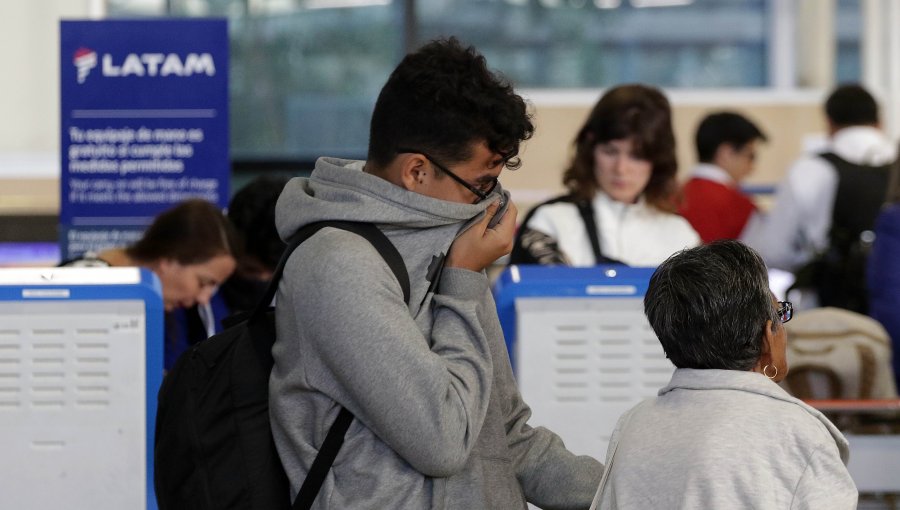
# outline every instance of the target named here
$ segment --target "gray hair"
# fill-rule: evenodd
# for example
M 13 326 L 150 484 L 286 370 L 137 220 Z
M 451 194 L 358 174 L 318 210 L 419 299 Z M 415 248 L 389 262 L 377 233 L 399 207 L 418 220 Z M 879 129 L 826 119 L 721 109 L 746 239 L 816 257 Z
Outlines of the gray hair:
M 771 320 L 774 328 L 780 323 L 768 285 L 767 269 L 762 259 L 755 251 L 739 242 L 726 240 L 684 250 L 671 256 L 661 264 L 652 276 L 644 300 L 644 311 L 668 358 L 678 368 L 749 370 L 755 365 L 761 355 L 762 343 L 766 321 Z

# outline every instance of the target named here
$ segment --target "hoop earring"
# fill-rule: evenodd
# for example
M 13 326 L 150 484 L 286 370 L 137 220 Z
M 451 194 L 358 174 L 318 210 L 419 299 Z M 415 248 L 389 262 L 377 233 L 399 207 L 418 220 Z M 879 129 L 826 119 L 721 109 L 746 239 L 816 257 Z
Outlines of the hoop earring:
M 762 371 L 765 376 L 770 379 L 774 379 L 778 374 L 778 370 L 776 366 L 768 364 L 764 366 L 763 371 Z M 768 375 L 767 371 L 770 367 L 774 369 L 775 370 L 774 374 L 770 375 Z

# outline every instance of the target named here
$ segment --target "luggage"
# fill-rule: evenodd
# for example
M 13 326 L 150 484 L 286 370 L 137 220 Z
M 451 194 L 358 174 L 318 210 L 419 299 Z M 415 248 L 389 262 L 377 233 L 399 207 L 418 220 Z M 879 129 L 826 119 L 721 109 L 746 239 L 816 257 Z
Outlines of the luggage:
M 400 283 L 405 301 L 409 300 L 409 279 L 404 262 L 392 243 L 372 224 L 333 221 L 314 223 L 303 228 L 292 238 L 263 297 L 252 312 L 228 318 L 225 331 L 195 345 L 181 356 L 164 380 L 159 392 L 156 422 L 154 484 L 160 510 L 210 509 L 272 510 L 310 508 L 334 459 L 354 416 L 343 408 L 329 432 L 293 505 L 290 496 L 290 485 L 281 465 L 271 433 L 268 410 L 268 382 L 273 363 L 271 349 L 275 339 L 275 311 L 270 306 L 288 258 L 296 247 L 323 227 L 333 227 L 356 233 L 371 242 L 388 264 Z
M 781 385 L 793 395 L 802 399 L 897 399 L 897 394 L 891 364 L 891 347 L 889 338 L 883 327 L 870 317 L 843 309 L 827 307 L 808 310 L 798 313 L 791 322 L 785 325 L 787 336 L 786 354 L 790 370 Z

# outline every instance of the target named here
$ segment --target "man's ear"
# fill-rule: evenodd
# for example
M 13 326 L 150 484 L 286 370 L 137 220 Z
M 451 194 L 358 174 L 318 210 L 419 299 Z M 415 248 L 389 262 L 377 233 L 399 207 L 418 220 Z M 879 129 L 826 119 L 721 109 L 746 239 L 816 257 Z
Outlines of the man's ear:
M 399 155 L 397 162 L 400 174 L 400 185 L 405 189 L 411 191 L 415 191 L 429 176 L 431 170 L 427 160 L 423 155 L 412 153 Z
M 725 142 L 727 143 L 722 143 L 717 147 L 713 157 L 713 163 L 721 167 L 726 166 L 734 157 L 737 150 L 732 144 Z

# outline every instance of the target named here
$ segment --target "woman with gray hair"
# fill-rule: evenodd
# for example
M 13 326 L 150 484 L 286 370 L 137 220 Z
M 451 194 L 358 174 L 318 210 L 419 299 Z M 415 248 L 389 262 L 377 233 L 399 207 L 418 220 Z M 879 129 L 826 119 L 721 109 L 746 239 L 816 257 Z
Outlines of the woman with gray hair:
M 593 504 L 605 509 L 727 508 L 856 509 L 858 492 L 847 470 L 848 443 L 839 431 L 819 412 L 788 394 L 775 383 L 783 379 L 788 369 L 785 354 L 786 336 L 783 324 L 793 316 L 789 302 L 777 302 L 769 290 L 766 266 L 755 251 L 736 241 L 720 241 L 679 252 L 666 260 L 652 276 L 644 300 L 644 311 L 668 358 L 677 367 L 669 384 L 653 399 L 646 400 L 622 415 L 615 429 L 607 453 L 607 469 Z

